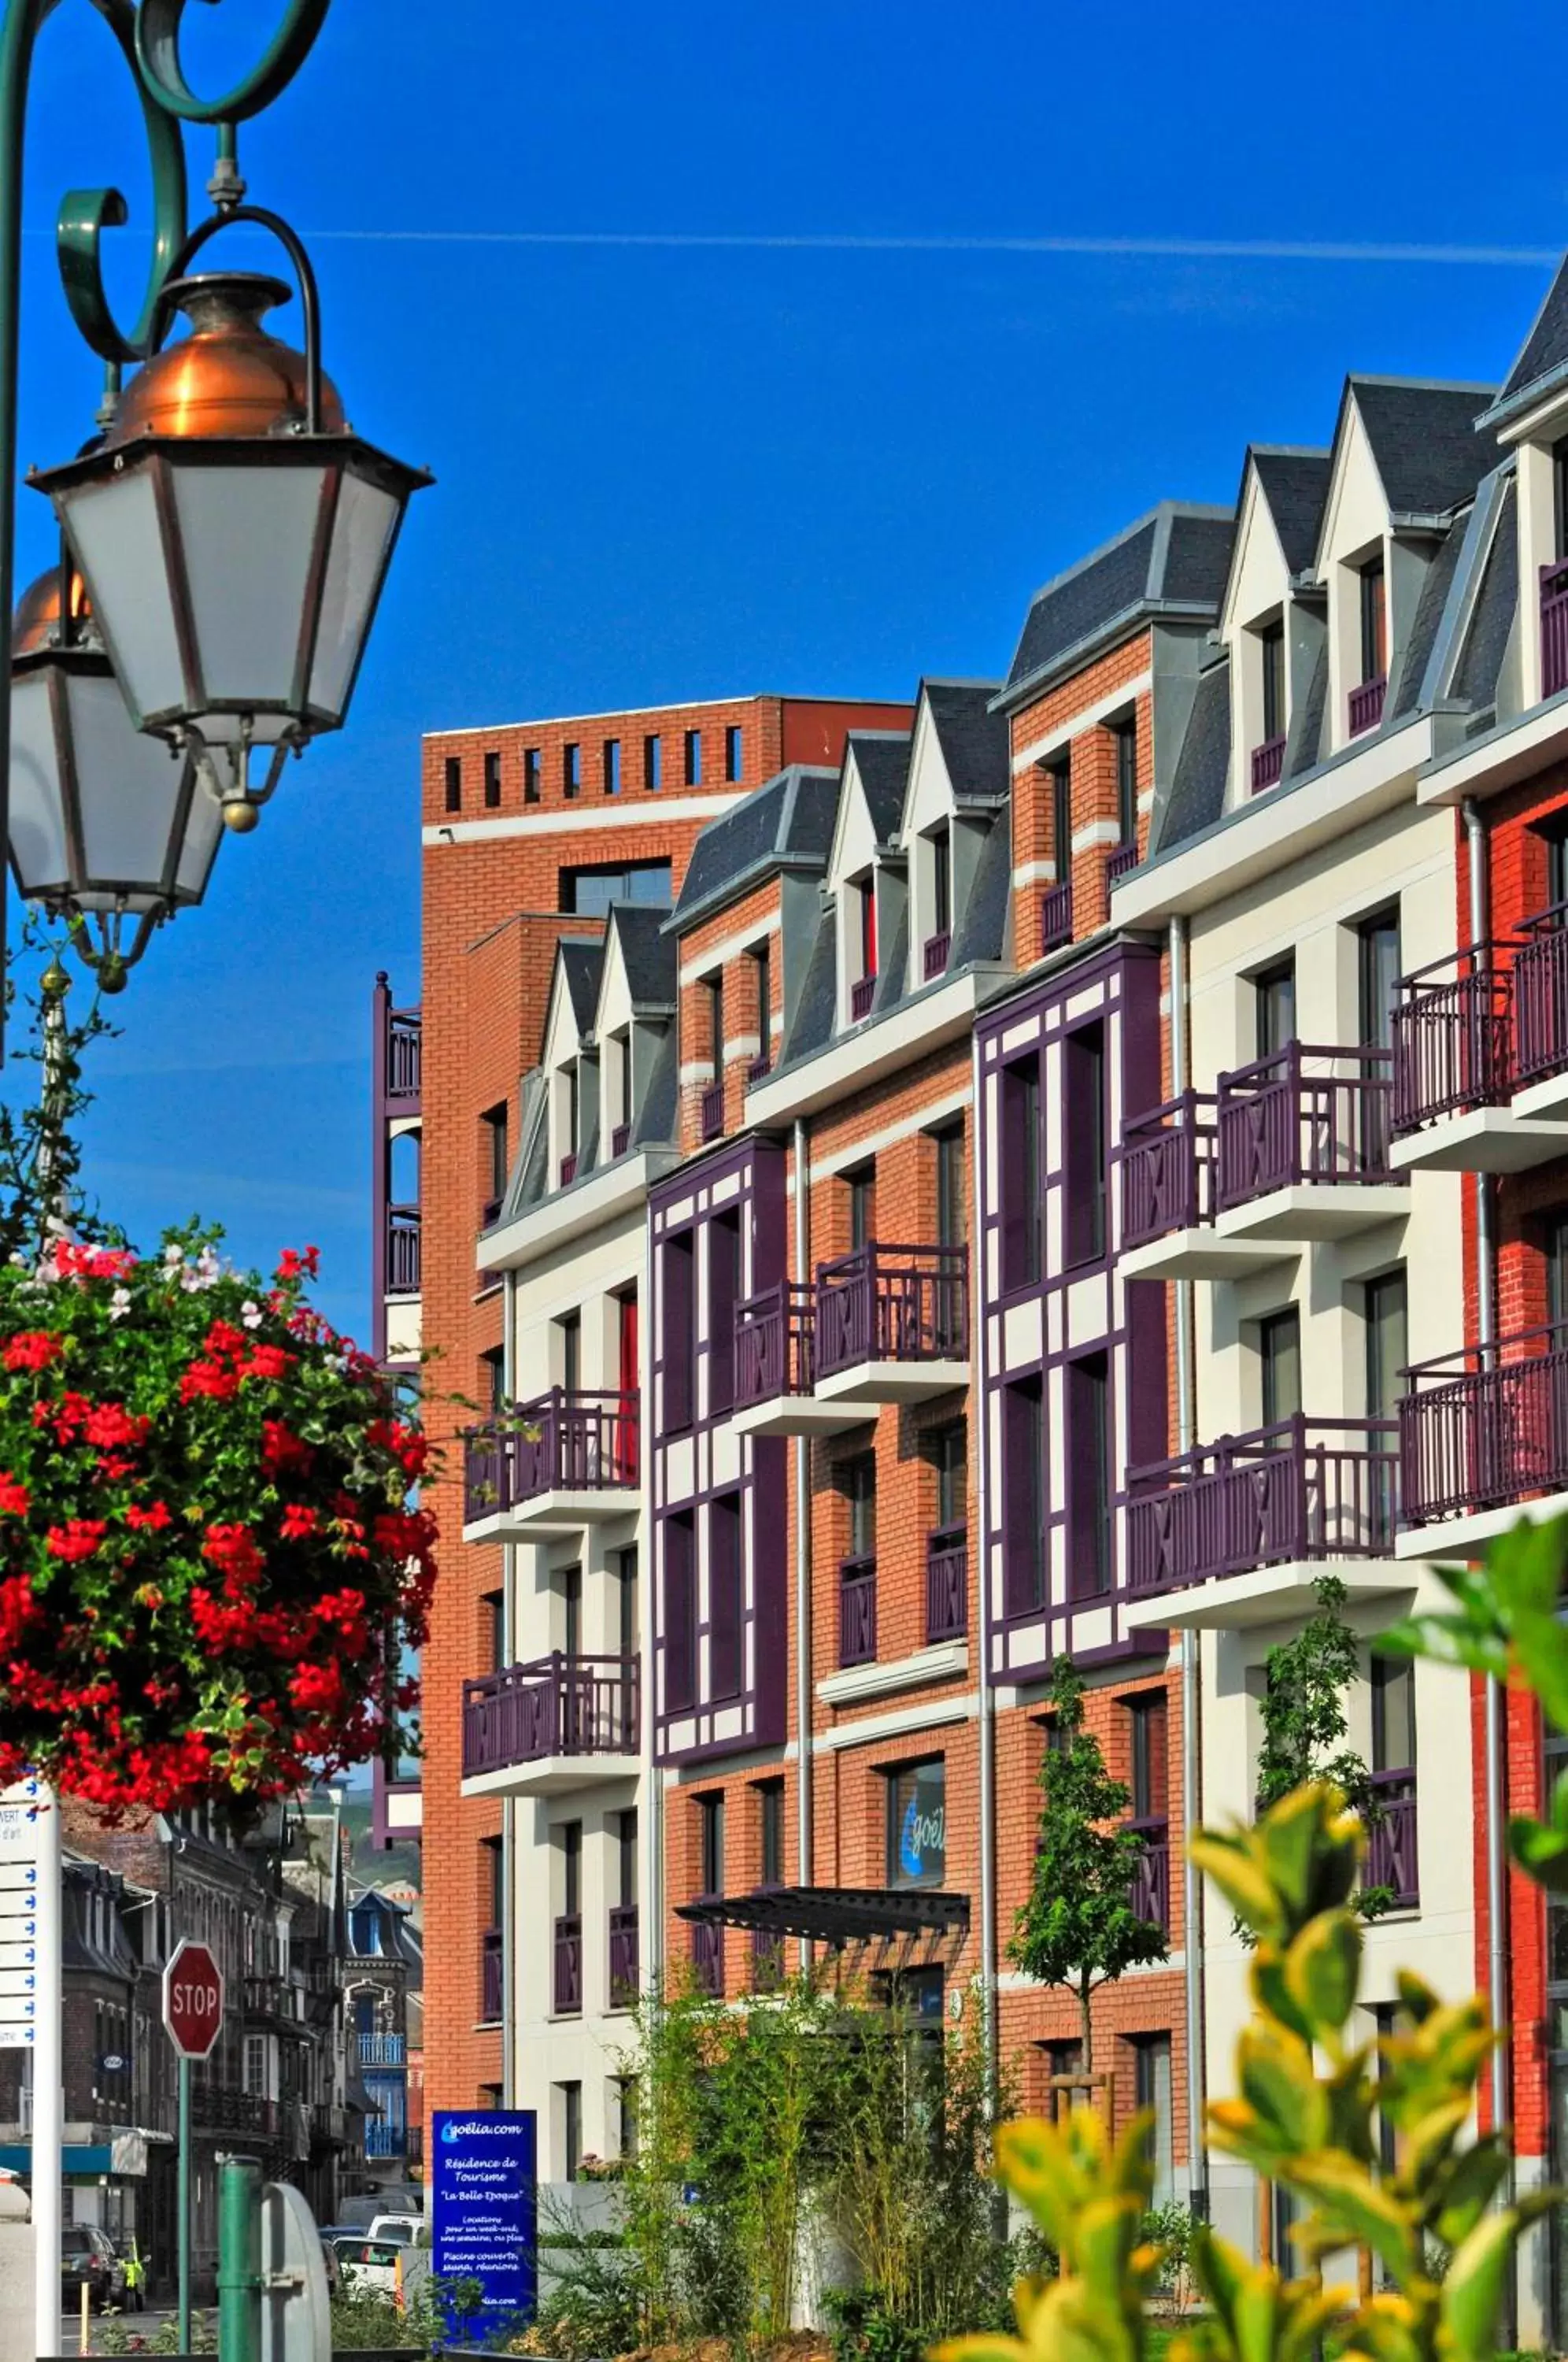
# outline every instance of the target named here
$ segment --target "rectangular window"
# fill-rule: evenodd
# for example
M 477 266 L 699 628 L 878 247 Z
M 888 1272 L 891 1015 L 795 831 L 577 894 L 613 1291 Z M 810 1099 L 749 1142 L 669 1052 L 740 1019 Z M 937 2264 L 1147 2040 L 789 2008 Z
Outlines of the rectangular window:
M 663 1425 L 668 1431 L 690 1427 L 692 1417 L 692 1375 L 695 1309 L 694 1234 L 687 1230 L 666 1240 L 661 1255 L 664 1333 L 663 1338 Z
M 1050 777 L 1052 822 L 1052 851 L 1055 878 L 1059 884 L 1070 877 L 1072 855 L 1071 784 L 1070 759 L 1064 757 L 1052 766 Z
M 485 1651 L 489 1671 L 500 1672 L 507 1664 L 505 1603 L 503 1591 L 484 1595 L 481 1604 L 485 1641 Z
M 538 803 L 542 797 L 542 754 L 538 747 L 525 748 L 523 758 L 524 798 L 525 803 Z
M 445 761 L 445 809 L 449 813 L 459 812 L 462 807 L 462 767 L 460 756 L 449 756 Z
M 663 1524 L 664 1566 L 664 1702 L 667 1714 L 688 1710 L 695 1702 L 696 1615 L 694 1537 L 690 1512 L 668 1516 Z
M 967 1196 L 966 1173 L 964 1128 L 961 1122 L 933 1135 L 936 1192 L 936 1243 L 955 1248 L 966 1244 L 967 1237 Z
M 491 1926 L 500 1928 L 504 1914 L 505 1886 L 505 1858 L 502 1840 L 499 1837 L 482 1841 L 481 1849 Z
M 563 2179 L 573 2183 L 579 2177 L 582 2158 L 582 2089 L 580 2081 L 561 2083 L 563 2136 Z
M 1084 2072 L 1083 2047 L 1081 2039 L 1065 2038 L 1047 2042 L 1041 2046 L 1046 2058 L 1048 2076 L 1053 2079 L 1081 2077 Z M 1049 2113 L 1054 2117 L 1071 2109 L 1093 2105 L 1093 2094 L 1088 2088 L 1075 2088 L 1051 2093 Z
M 724 1795 L 721 1792 L 701 1796 L 697 1799 L 699 1822 L 701 1893 L 705 1898 L 720 1898 L 724 1892 Z
M 1359 1043 L 1386 1050 L 1392 1048 L 1394 1013 L 1398 999 L 1397 988 L 1401 969 L 1399 912 L 1397 905 L 1364 922 L 1358 929 L 1358 989 Z
M 933 934 L 949 933 L 952 924 L 952 851 L 950 829 L 945 824 L 932 836 L 933 891 Z
M 1414 1661 L 1374 1653 L 1371 1660 L 1372 1694 L 1372 1769 L 1375 1773 L 1408 1771 L 1417 1765 Z
M 841 1463 L 837 1482 L 848 1507 L 848 1557 L 874 1559 L 877 1546 L 877 1467 L 875 1452 L 869 1451 L 856 1455 Z
M 629 902 L 646 907 L 669 909 L 672 900 L 672 867 L 668 860 L 643 863 L 586 866 L 559 870 L 558 877 L 558 905 L 563 914 L 604 917 L 613 902 Z
M 740 1296 L 741 1248 L 739 1212 L 728 1211 L 714 1218 L 708 1226 L 709 1270 L 709 1297 L 708 1408 L 710 1416 L 733 1409 L 734 1400 L 735 1310 Z
M 1171 2039 L 1167 2034 L 1141 2036 L 1134 2040 L 1134 2103 L 1139 2113 L 1151 2112 L 1154 2119 L 1150 2136 L 1150 2152 L 1154 2171 L 1154 2196 L 1155 2204 L 1168 2203 L 1174 2190 L 1174 2158 Z
M 724 732 L 724 775 L 727 782 L 737 783 L 742 780 L 744 773 L 744 734 L 741 725 L 727 725 Z
M 1111 1584 L 1112 1514 L 1110 1455 L 1110 1375 L 1107 1356 L 1099 1352 L 1069 1364 L 1066 1389 L 1070 1583 L 1074 1597 L 1098 1597 L 1109 1591 Z
M 1168 1818 L 1167 1701 L 1162 1693 L 1153 1693 L 1128 1700 L 1130 1732 L 1132 1816 L 1137 1820 L 1161 1820 Z
M 614 1566 L 617 1587 L 617 1649 L 623 1660 L 635 1660 L 640 1652 L 639 1614 L 639 1553 L 635 1545 L 614 1553 Z
M 945 1871 L 945 1762 L 939 1759 L 901 1768 L 887 1775 L 887 1879 L 890 1887 L 941 1887 Z
M 1368 1282 L 1364 1290 L 1366 1416 L 1372 1418 L 1396 1418 L 1403 1384 L 1401 1374 L 1408 1362 L 1407 1286 L 1403 1270 Z
M 613 796 L 622 792 L 621 744 L 620 739 L 611 738 L 602 743 L 602 785 L 604 794 Z
M 766 939 L 750 954 L 753 968 L 759 1060 L 766 1065 L 771 1062 L 771 944 Z
M 657 791 L 662 786 L 662 739 L 658 733 L 646 734 L 644 741 L 644 789 L 648 791 Z
M 706 1000 L 705 1027 L 709 1057 L 715 1081 L 722 1077 L 724 1059 L 724 1028 L 723 971 L 716 971 L 701 980 Z
M 580 1314 L 574 1312 L 561 1317 L 556 1323 L 561 1385 L 569 1395 L 576 1395 L 581 1388 L 581 1322 Z
M 1046 1501 L 1043 1393 L 1039 1378 L 1009 1385 L 1004 1391 L 1004 1591 L 1007 1617 L 1013 1617 L 1039 1612 L 1044 1605 Z
M 742 1496 L 737 1491 L 718 1496 L 709 1506 L 709 1685 L 712 1701 L 737 1698 L 743 1690 L 744 1650 L 742 1527 Z
M 875 1237 L 875 1163 L 865 1165 L 844 1176 L 848 1204 L 850 1252 L 858 1252 L 868 1246 Z
M 505 1195 L 509 1175 L 508 1109 L 507 1102 L 502 1102 L 485 1110 L 481 1116 L 483 1155 L 481 1187 L 485 1201 L 484 1220 L 486 1225 L 494 1220 Z
M 581 785 L 581 748 L 577 742 L 568 742 L 563 748 L 563 790 L 567 799 L 575 799 L 580 795 Z
M 622 1809 L 615 1816 L 617 1853 L 617 1893 L 619 1905 L 622 1909 L 635 1907 L 638 1899 L 638 1815 L 635 1807 Z
M 856 884 L 853 889 L 858 900 L 858 945 L 861 980 L 874 979 L 878 974 L 875 885 L 873 877 L 868 877 Z
M 936 1523 L 939 1529 L 961 1529 L 966 1522 L 966 1425 L 961 1418 L 935 1429 L 930 1439 L 929 1449 L 936 1477 Z
M 1284 624 L 1280 622 L 1267 626 L 1257 635 L 1260 649 L 1264 742 L 1274 742 L 1286 733 L 1285 657 Z
M 785 1861 L 784 1831 L 785 1783 L 781 1778 L 759 1783 L 756 1787 L 759 1824 L 759 1882 L 764 1888 L 783 1885 Z
M 1040 1067 L 1037 1054 L 1006 1066 L 1001 1076 L 1001 1167 L 999 1179 L 1002 1221 L 1001 1253 L 1002 1286 L 1006 1292 L 1038 1284 L 1042 1275 L 1043 1197 L 1041 1183 L 1041 1135 Z
M 1273 1427 L 1292 1419 L 1302 1410 L 1299 1314 L 1294 1307 L 1262 1320 L 1259 1334 L 1262 1372 L 1262 1404 L 1264 1427 Z
M 1123 845 L 1135 844 L 1138 833 L 1136 741 L 1136 719 L 1132 717 L 1114 725 L 1117 801 L 1120 841 Z
M 1554 554 L 1559 562 L 1568 557 L 1568 437 L 1557 442 L 1552 450 L 1552 464 L 1554 507 Z
M 487 1404 L 491 1416 L 498 1416 L 506 1409 L 503 1350 L 498 1347 L 486 1352 L 480 1358 L 481 1399 Z
M 1099 1260 L 1106 1251 L 1107 1176 L 1106 1066 L 1103 1028 L 1098 1023 L 1069 1032 L 1063 1044 L 1065 1103 L 1065 1248 L 1068 1264 Z
M 582 1822 L 576 1820 L 560 1824 L 558 1833 L 561 1875 L 561 1912 L 566 1917 L 580 1915 L 581 1901 Z
M 1549 1217 L 1545 1227 L 1544 1244 L 1549 1322 L 1555 1328 L 1568 1323 L 1568 1212 L 1559 1211 Z
M 1359 579 L 1362 682 L 1368 683 L 1386 678 L 1387 669 L 1386 597 L 1384 562 L 1380 555 L 1361 568 Z
M 563 1607 L 563 1628 L 564 1652 L 569 1659 L 580 1659 L 582 1653 L 583 1573 L 580 1564 L 575 1564 L 561 1570 L 560 1582 Z
M 1296 1038 L 1295 972 L 1293 960 L 1286 960 L 1259 973 L 1253 978 L 1256 1057 L 1261 1059 L 1275 1055 Z
M 501 758 L 499 751 L 489 751 L 483 756 L 483 800 L 486 809 L 498 809 L 502 800 Z
M 685 731 L 683 743 L 684 754 L 684 779 L 687 786 L 701 785 L 702 775 L 702 749 L 701 734 L 698 728 Z

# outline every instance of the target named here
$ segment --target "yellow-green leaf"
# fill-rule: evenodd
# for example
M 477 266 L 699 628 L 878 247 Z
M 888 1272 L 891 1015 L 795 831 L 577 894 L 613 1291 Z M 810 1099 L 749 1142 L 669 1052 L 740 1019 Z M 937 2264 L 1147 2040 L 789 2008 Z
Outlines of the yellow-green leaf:
M 1441 2287 L 1441 2315 L 1452 2352 L 1463 2362 L 1490 2362 L 1496 2330 L 1518 2226 L 1518 2217 L 1511 2212 L 1485 2215 L 1453 2252 Z
M 1318 2029 L 1340 2030 L 1346 2022 L 1356 1995 L 1362 1956 L 1362 1939 L 1358 1922 L 1348 1913 L 1329 1913 L 1312 1920 L 1296 1937 L 1284 1958 L 1284 1974 L 1290 1993 Z
M 1392 2274 L 1401 2279 L 1419 2266 L 1419 2251 L 1413 2222 L 1390 2190 L 1373 2181 L 1366 2169 L 1341 2152 L 1328 2151 L 1290 2160 L 1283 2175 L 1291 2186 L 1309 2197 L 1345 2235 L 1340 2244 L 1366 2244 L 1385 2261 Z

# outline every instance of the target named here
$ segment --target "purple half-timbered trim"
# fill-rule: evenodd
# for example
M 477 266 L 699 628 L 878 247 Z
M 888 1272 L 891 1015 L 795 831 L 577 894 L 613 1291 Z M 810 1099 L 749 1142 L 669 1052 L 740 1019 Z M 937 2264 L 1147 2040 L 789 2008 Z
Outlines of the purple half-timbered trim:
M 781 1743 L 785 1736 L 787 1628 L 787 1450 L 782 1439 L 741 1437 L 734 1429 L 735 1304 L 784 1280 L 787 1267 L 786 1175 L 782 1147 L 748 1138 L 687 1165 L 650 1193 L 652 1390 L 647 1425 L 653 1516 L 652 1714 L 655 1757 L 662 1763 L 689 1762 Z M 679 1580 L 689 1530 L 692 1577 L 689 1587 Z
M 977 1251 L 972 1281 L 985 1402 L 980 1431 L 988 1452 L 987 1529 L 977 1539 L 988 1674 L 996 1683 L 1043 1681 L 1060 1652 L 1086 1665 L 1165 1653 L 1165 1634 L 1127 1629 L 1126 1473 L 1146 1449 L 1167 1450 L 1165 1287 L 1157 1283 L 1124 1281 L 1118 1267 L 1122 1246 L 1122 1193 L 1110 1186 L 1113 1145 L 1128 1115 L 1155 1105 L 1161 1094 L 1160 956 L 1154 948 L 1125 941 L 1098 951 L 984 1013 L 977 1025 L 981 1100 L 977 1143 Z M 1069 1114 L 1066 1043 L 1097 1027 L 1103 1053 L 1105 1149 L 1100 1252 L 1090 1255 L 1084 1224 L 1066 1217 Z M 1003 1272 L 1019 1266 L 1005 1246 L 1028 1211 L 1008 1202 L 1007 1180 L 1021 1164 L 1004 1109 L 1003 1074 L 1038 1057 L 1040 1278 L 1004 1287 Z M 1096 1593 L 1091 1567 L 1074 1563 L 1074 1496 L 1081 1544 L 1093 1493 L 1081 1415 L 1076 1439 L 1067 1401 L 1073 1364 L 1078 1364 L 1078 1396 L 1103 1365 L 1110 1506 L 1109 1584 Z M 1041 1580 L 1010 1559 L 1043 1551 Z M 1039 1476 L 1030 1482 L 1030 1448 L 1039 1453 Z

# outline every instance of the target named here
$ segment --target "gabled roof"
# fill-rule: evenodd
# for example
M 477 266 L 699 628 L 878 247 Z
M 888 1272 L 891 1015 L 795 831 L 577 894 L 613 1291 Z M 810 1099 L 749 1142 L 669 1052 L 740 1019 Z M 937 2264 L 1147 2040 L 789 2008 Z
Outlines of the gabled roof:
M 824 869 L 833 841 L 839 793 L 839 770 L 792 764 L 747 795 L 722 817 L 708 824 L 697 837 L 675 909 L 662 922 L 668 933 L 678 934 L 701 916 L 741 893 L 778 866 Z
M 668 913 L 661 907 L 617 902 L 611 907 L 607 927 L 617 938 L 622 966 L 634 1009 L 667 1010 L 674 1007 L 677 996 L 678 954 L 674 939 L 664 933 Z
M 1568 259 L 1567 256 L 1559 266 L 1524 343 L 1495 402 L 1476 424 L 1493 428 L 1519 414 L 1568 380 Z
M 1290 574 L 1297 575 L 1310 569 L 1315 559 L 1320 525 L 1330 479 L 1331 455 L 1327 449 L 1253 446 L 1248 455 L 1271 517 Z
M 1496 436 L 1476 430 L 1476 414 L 1492 392 L 1484 386 L 1351 375 L 1346 381 L 1344 400 L 1354 399 L 1393 518 L 1444 516 L 1473 497 L 1480 479 L 1496 463 Z
M 1229 657 L 1222 657 L 1199 675 L 1188 721 L 1177 758 L 1170 792 L 1161 822 L 1157 850 L 1162 853 L 1215 823 L 1223 813 L 1231 747 L 1231 709 Z
M 911 739 L 909 733 L 854 731 L 847 734 L 846 757 L 852 753 L 878 845 L 889 845 L 897 839 L 903 811 Z
M 995 701 L 1003 710 L 1058 673 L 1086 662 L 1100 644 L 1121 635 L 1144 617 L 1163 614 L 1211 623 L 1217 617 L 1229 564 L 1234 521 L 1232 510 L 1165 502 L 1109 543 L 1044 585 L 1032 601 L 1004 689 Z
M 570 997 L 572 1011 L 580 1035 L 592 1032 L 605 951 L 602 942 L 590 943 L 568 939 L 558 944 L 558 955 Z
M 921 686 L 955 800 L 960 804 L 976 801 L 994 802 L 1005 799 L 1010 789 L 1010 734 L 1005 715 L 992 710 L 992 702 L 1003 685 L 996 681 L 925 680 Z

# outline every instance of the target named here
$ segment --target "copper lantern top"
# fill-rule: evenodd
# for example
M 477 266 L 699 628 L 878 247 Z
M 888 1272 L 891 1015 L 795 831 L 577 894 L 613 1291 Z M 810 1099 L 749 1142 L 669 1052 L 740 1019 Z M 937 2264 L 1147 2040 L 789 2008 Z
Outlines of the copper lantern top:
M 190 276 L 170 283 L 165 295 L 191 320 L 191 335 L 150 358 L 130 381 L 105 443 L 115 448 L 148 435 L 189 438 L 271 436 L 304 427 L 306 410 L 306 365 L 304 358 L 260 326 L 263 314 L 291 298 L 287 285 L 273 277 L 257 273 L 215 272 Z M 321 425 L 324 432 L 343 433 L 346 425 L 340 398 L 329 380 L 323 379 Z
M 13 624 L 11 653 L 14 659 L 33 654 L 49 644 L 60 623 L 61 613 L 59 568 L 52 568 L 36 579 L 23 594 L 16 609 Z M 81 576 L 72 568 L 69 583 L 70 616 L 78 624 L 90 617 L 91 608 Z

